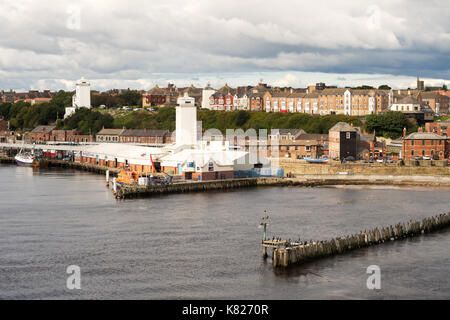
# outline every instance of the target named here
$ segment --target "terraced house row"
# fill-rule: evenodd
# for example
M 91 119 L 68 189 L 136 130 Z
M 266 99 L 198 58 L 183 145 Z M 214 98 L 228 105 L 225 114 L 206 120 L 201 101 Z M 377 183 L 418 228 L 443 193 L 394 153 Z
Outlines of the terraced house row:
M 323 82 L 303 88 L 287 88 L 273 87 L 261 82 L 254 86 L 240 86 L 233 88 L 226 84 L 217 90 L 208 85 L 204 88 L 197 88 L 192 85 L 186 88 L 176 88 L 173 84 L 169 84 L 167 88 L 161 88 L 156 86 L 143 95 L 143 106 L 158 105 L 173 105 L 178 97 L 185 93 L 194 98 L 196 106 L 217 111 L 228 111 L 239 110 L 290 113 L 302 113 L 322 115 L 333 114 L 342 114 L 356 116 L 381 113 L 389 111 L 399 111 L 410 114 L 412 113 L 421 120 L 427 120 L 427 115 L 432 118 L 436 114 L 445 114 L 449 112 L 449 98 L 446 94 L 447 91 L 424 91 L 420 89 L 404 89 L 396 90 L 339 88 L 335 86 L 327 86 Z M 415 106 L 406 109 L 406 104 Z M 421 117 L 417 115 L 419 113 L 426 114 Z M 412 104 L 410 100 L 414 100 Z

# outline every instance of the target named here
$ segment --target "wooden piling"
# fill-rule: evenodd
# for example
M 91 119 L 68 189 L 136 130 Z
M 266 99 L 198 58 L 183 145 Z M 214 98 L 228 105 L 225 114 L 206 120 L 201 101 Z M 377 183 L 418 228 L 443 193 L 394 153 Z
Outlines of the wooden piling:
M 290 265 L 303 263 L 304 261 L 313 260 L 324 257 L 342 253 L 359 248 L 381 244 L 389 240 L 397 240 L 418 235 L 422 233 L 426 233 L 441 229 L 450 227 L 450 212 L 427 218 L 420 221 L 411 221 L 407 223 L 399 223 L 392 226 L 381 228 L 376 227 L 372 230 L 362 231 L 360 233 L 343 237 L 339 237 L 328 241 L 310 242 L 306 244 L 300 244 L 282 240 L 268 240 L 262 242 L 263 248 L 263 254 L 267 252 L 266 248 L 270 247 L 273 248 L 273 267 L 287 267 Z

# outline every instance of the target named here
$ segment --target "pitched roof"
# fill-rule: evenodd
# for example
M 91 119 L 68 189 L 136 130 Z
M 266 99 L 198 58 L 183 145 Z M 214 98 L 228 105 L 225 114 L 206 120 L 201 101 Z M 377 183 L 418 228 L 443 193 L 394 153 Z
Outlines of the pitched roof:
M 290 94 L 287 96 L 290 98 L 303 98 L 306 94 L 307 93 L 298 92 L 294 92 Z
M 441 95 L 439 92 L 433 91 L 429 92 L 421 92 L 420 96 L 421 96 L 422 99 L 435 99 L 440 97 L 441 98 L 447 98 L 449 97 L 445 95 Z
M 318 98 L 319 94 L 320 93 L 314 92 L 312 93 L 308 93 L 304 95 L 304 98 Z
M 104 128 L 98 132 L 97 135 L 118 135 L 125 129 L 114 129 Z
M 347 90 L 351 91 L 350 89 L 344 88 L 325 88 L 319 92 L 319 95 L 343 95 Z
M 288 134 L 295 135 L 306 133 L 303 129 L 272 129 L 271 132 L 272 134 L 272 130 L 279 130 L 279 134 L 282 135 Z
M 162 88 L 161 88 L 157 85 L 155 85 L 152 89 L 148 91 L 148 94 L 159 95 L 166 95 L 166 90 Z
M 48 126 L 43 125 L 39 126 L 35 128 L 30 132 L 34 133 L 39 133 L 50 132 L 56 128 L 56 126 Z
M 352 132 L 356 132 L 356 129 L 348 124 L 349 123 L 343 122 L 338 122 L 337 124 L 332 127 L 329 131 L 340 131 L 338 132 L 344 131 L 348 132 L 348 131 Z
M 153 137 L 157 136 L 161 137 L 170 134 L 169 130 L 162 130 L 142 129 L 126 129 L 118 135 L 123 136 L 127 136 L 146 137 Z
M 411 96 L 409 95 L 405 97 L 396 102 L 396 104 L 420 104 L 420 102 Z
M 317 134 L 309 133 L 305 133 L 296 137 L 296 140 L 327 140 L 329 139 L 329 135 L 327 134 Z
M 402 139 L 409 140 L 433 140 L 439 140 L 446 139 L 446 137 L 435 134 L 437 133 L 427 132 L 415 132 L 410 134 L 404 138 Z

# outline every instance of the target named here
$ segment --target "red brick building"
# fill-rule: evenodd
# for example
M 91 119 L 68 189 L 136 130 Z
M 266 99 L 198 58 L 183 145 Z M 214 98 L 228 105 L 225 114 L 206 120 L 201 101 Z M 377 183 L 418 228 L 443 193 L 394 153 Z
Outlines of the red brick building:
M 450 137 L 450 120 L 446 120 L 448 121 L 440 122 L 426 123 L 425 126 L 425 131 L 428 132 L 432 132 L 442 136 L 445 136 Z
M 46 141 L 51 141 L 51 137 L 53 132 L 56 128 L 56 126 L 48 126 L 42 125 L 33 129 L 30 133 L 30 138 L 32 142 L 41 143 L 48 142 Z
M 438 134 L 431 132 L 416 132 L 406 136 L 406 130 L 404 130 L 404 137 L 402 140 L 402 154 L 404 159 L 414 159 L 414 157 L 422 157 L 426 156 L 436 160 L 441 160 L 445 159 L 449 157 L 449 140 L 447 137 L 438 135 Z
M 127 129 L 119 134 L 119 143 L 143 143 L 160 144 L 164 144 L 171 143 L 171 134 L 169 130 L 162 130 L 140 129 Z
M 90 135 L 83 135 L 80 131 L 75 129 L 71 130 L 57 130 L 55 126 L 38 126 L 30 132 L 30 137 L 31 141 L 36 143 L 57 142 L 66 142 L 81 143 L 94 142 L 95 140 L 94 136 Z

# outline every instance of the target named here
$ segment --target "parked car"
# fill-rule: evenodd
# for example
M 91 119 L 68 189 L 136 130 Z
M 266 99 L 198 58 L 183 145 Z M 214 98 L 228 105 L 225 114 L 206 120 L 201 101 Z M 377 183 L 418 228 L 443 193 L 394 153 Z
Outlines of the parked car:
M 133 109 L 127 106 L 125 106 L 121 108 L 124 110 L 127 110 L 128 111 Z
M 355 160 L 356 159 L 352 156 L 348 156 L 343 160 L 350 162 L 354 162 Z
M 412 157 L 416 160 L 422 160 L 422 157 L 418 156 L 417 156 Z
M 431 160 L 431 157 L 429 156 L 423 156 L 423 160 Z
M 388 157 L 386 160 L 387 163 L 393 163 L 394 162 L 392 158 Z
M 385 162 L 384 158 L 378 158 L 376 161 L 379 163 L 381 163 Z
M 369 163 L 374 163 L 374 159 L 372 158 L 370 158 L 369 161 Z

